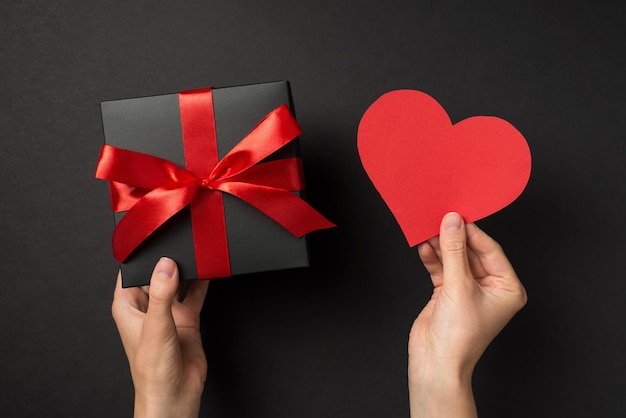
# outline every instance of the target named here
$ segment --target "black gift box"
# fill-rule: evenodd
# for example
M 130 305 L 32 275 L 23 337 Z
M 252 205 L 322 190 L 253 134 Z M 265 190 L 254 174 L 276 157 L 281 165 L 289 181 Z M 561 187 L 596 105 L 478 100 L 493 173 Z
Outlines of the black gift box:
M 178 94 L 168 94 L 156 96 L 103 102 L 101 106 L 105 140 L 106 144 L 163 158 L 185 168 Z M 231 270 L 233 275 L 308 266 L 308 254 L 306 237 L 298 238 L 250 205 L 224 192 L 223 197 Z M 219 159 L 221 159 L 261 121 L 265 115 L 282 104 L 287 104 L 293 114 L 293 105 L 288 81 L 275 82 L 213 89 L 213 100 Z M 148 284 L 155 264 L 161 256 L 170 257 L 178 263 L 181 279 L 186 280 L 196 279 L 196 263 L 194 251 L 190 211 L 188 207 L 177 214 L 143 242 L 121 265 L 123 286 L 128 287 Z M 299 156 L 297 138 L 273 154 L 267 159 L 277 159 Z M 115 213 L 116 224 L 125 213 Z

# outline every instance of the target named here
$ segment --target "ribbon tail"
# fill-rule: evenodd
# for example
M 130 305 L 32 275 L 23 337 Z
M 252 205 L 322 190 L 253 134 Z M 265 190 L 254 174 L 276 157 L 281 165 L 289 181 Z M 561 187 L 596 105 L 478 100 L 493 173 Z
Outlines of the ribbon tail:
M 298 196 L 286 190 L 245 183 L 227 182 L 219 185 L 218 189 L 235 196 L 251 205 L 275 221 L 298 238 L 317 230 L 335 227 L 336 225 L 329 221 Z
M 122 218 L 115 228 L 112 241 L 114 258 L 121 263 L 125 261 L 132 252 L 149 236 L 169 219 L 190 203 L 198 191 L 199 184 L 196 180 L 182 184 L 175 182 L 158 188 L 147 194 L 132 207 Z
M 282 159 L 256 164 L 244 172 L 228 179 L 228 182 L 248 183 L 266 186 L 281 189 L 288 191 L 296 191 L 305 189 L 301 158 L 296 157 Z

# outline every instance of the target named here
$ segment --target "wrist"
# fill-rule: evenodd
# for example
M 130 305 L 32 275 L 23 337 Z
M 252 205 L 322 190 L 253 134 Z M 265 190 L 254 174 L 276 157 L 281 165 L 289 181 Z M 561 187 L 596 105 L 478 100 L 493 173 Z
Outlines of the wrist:
M 162 399 L 149 398 L 136 393 L 134 407 L 134 418 L 197 418 L 199 413 L 201 397 L 185 397 L 174 399 Z
M 411 417 L 418 418 L 440 417 L 457 418 L 465 418 L 476 417 L 477 415 L 472 389 L 472 379 L 473 367 L 464 367 L 456 366 L 448 362 L 434 362 L 422 361 L 416 362 L 409 360 L 409 390 Z

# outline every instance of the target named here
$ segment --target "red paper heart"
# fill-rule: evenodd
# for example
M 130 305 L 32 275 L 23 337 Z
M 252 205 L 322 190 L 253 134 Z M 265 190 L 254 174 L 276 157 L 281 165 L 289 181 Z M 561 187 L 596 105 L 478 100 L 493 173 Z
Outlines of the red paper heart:
M 531 168 L 531 157 L 528 145 L 522 134 L 508 122 L 497 117 L 485 116 L 471 117 L 453 125 L 447 113 L 436 100 L 424 93 L 412 90 L 398 90 L 384 94 L 369 107 L 363 116 L 358 129 L 358 149 L 362 163 L 369 177 L 396 218 L 411 247 L 438 235 L 441 220 L 447 212 L 458 211 L 467 222 L 473 222 L 494 213 L 510 204 L 522 193 L 529 179 Z

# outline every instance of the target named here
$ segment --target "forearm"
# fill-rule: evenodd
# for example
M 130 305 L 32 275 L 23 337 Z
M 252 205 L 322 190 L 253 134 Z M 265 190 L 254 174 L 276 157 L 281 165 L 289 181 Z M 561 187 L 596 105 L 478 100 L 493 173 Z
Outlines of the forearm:
M 424 365 L 410 365 L 409 370 L 409 390 L 411 418 L 477 418 L 477 412 L 472 390 L 471 378 L 471 372 L 446 371 Z

